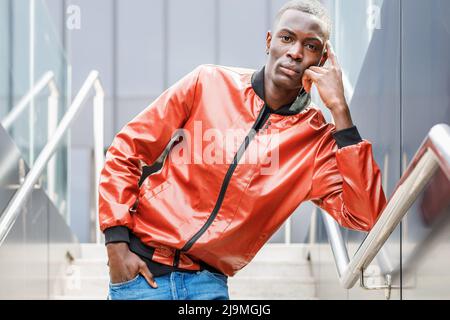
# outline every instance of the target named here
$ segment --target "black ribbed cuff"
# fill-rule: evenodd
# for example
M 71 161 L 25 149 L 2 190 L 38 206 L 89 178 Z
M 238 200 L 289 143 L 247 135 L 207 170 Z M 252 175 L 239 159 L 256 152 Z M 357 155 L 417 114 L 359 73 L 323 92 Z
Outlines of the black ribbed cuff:
M 104 230 L 105 238 L 105 245 L 109 243 L 113 243 L 122 242 L 130 243 L 129 229 L 127 227 L 123 226 L 116 226 Z
M 337 130 L 334 134 L 333 132 L 333 137 L 338 145 L 339 149 L 349 146 L 357 144 L 363 141 L 356 126 L 353 126 L 353 127 L 338 131 Z

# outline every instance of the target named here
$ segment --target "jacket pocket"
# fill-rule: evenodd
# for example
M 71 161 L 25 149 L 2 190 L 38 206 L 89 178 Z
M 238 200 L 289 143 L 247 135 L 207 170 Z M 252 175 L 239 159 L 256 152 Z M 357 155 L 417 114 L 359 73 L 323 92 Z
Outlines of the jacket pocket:
M 139 198 L 145 197 L 144 198 L 147 200 L 149 200 L 153 198 L 158 194 L 165 190 L 166 189 L 171 186 L 171 184 L 169 180 L 167 180 L 165 181 L 153 188 L 149 189 L 145 186 L 143 186 L 140 190 Z

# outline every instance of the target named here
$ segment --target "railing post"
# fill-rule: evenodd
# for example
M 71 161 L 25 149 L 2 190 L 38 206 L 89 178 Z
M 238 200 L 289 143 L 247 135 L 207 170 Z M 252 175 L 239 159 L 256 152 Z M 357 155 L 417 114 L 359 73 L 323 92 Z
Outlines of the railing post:
M 103 166 L 104 160 L 104 150 L 103 152 L 104 144 L 104 101 L 105 97 L 103 88 L 98 78 L 94 85 L 96 93 L 94 97 L 93 104 L 94 145 L 95 167 L 94 197 L 95 201 L 95 227 L 96 243 L 99 244 L 102 242 L 102 234 L 100 230 L 99 219 L 99 201 L 98 197 L 100 174 Z
M 58 90 L 54 81 L 52 80 L 49 84 L 50 94 L 48 98 L 48 104 L 47 125 L 48 131 L 47 129 L 48 142 L 56 131 L 58 124 L 58 104 L 59 94 Z M 56 154 L 54 154 L 48 164 L 47 171 L 47 183 L 48 193 L 51 200 L 55 203 L 57 199 L 56 188 L 56 179 L 57 173 L 56 158 Z
M 291 238 L 292 222 L 291 217 L 289 217 L 286 222 L 285 225 L 285 244 L 291 244 L 292 240 Z
M 311 214 L 311 217 L 309 229 L 309 244 L 311 245 L 315 245 L 317 241 L 317 237 L 316 233 L 317 227 L 317 211 L 319 210 L 315 205 Z

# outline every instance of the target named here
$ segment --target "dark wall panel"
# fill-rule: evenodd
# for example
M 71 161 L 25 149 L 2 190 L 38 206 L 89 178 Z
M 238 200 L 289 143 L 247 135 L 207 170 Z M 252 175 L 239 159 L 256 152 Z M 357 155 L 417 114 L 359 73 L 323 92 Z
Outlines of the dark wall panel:
M 450 124 L 450 67 L 448 60 L 450 53 L 450 2 L 445 0 L 422 1 L 418 0 L 402 1 L 403 24 L 402 45 L 402 140 L 403 170 L 414 155 L 431 127 L 439 123 Z M 444 217 L 450 215 L 450 189 L 448 181 L 439 173 L 420 196 L 404 220 L 403 239 L 404 299 L 450 299 L 450 263 L 448 259 L 448 248 L 450 244 L 448 236 L 438 239 L 431 247 L 427 247 L 430 236 L 439 233 L 445 221 L 434 218 L 430 220 L 430 215 Z M 421 251 L 422 256 L 416 256 Z

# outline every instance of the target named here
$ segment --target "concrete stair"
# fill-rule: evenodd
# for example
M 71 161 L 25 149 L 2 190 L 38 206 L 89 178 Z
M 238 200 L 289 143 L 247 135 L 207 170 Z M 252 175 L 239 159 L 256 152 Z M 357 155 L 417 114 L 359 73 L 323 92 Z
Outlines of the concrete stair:
M 266 244 L 258 253 L 251 262 L 241 270 L 233 277 L 229 277 L 229 294 L 231 299 L 236 300 L 276 300 L 280 299 L 287 300 L 303 300 L 316 299 L 316 285 L 312 272 L 311 265 L 307 259 L 307 246 L 299 244 L 288 245 L 282 244 Z
M 229 292 L 231 300 L 258 300 L 293 299 L 297 300 L 304 299 L 316 299 L 316 285 L 313 277 L 310 263 L 306 258 L 307 245 L 300 245 L 268 244 L 260 250 L 251 263 L 238 272 L 235 276 L 229 278 Z M 75 260 L 71 266 L 66 270 L 63 281 L 64 285 L 60 295 L 56 295 L 51 299 L 64 300 L 106 300 L 108 293 L 109 275 L 105 245 L 81 244 L 81 258 Z

